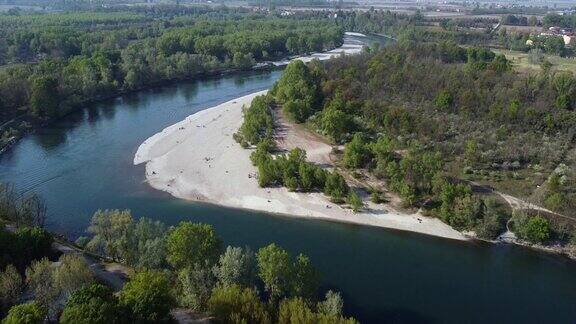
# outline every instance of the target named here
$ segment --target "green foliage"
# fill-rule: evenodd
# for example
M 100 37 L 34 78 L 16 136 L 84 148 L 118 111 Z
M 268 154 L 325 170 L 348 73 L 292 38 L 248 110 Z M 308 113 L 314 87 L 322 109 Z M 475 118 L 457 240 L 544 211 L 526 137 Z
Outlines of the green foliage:
M 225 251 L 220 257 L 218 262 L 214 270 L 214 273 L 220 285 L 225 286 L 238 285 L 242 287 L 251 287 L 255 285 L 256 280 L 257 270 L 255 254 L 247 247 L 243 249 L 239 247 L 234 247 L 228 246 Z
M 448 110 L 452 107 L 453 103 L 454 100 L 452 96 L 448 91 L 444 90 L 441 90 L 437 95 L 434 101 L 435 104 L 437 108 L 443 110 L 447 111 Z
M 550 238 L 551 234 L 551 229 L 550 222 L 546 219 L 540 216 L 531 216 L 519 214 L 515 214 L 514 217 L 514 229 L 516 234 L 521 238 L 533 243 L 544 243 Z
M 275 302 L 284 297 L 289 296 L 303 297 L 309 300 L 316 298 L 319 282 L 319 275 L 307 256 L 300 254 L 292 262 L 290 253 L 274 244 L 269 245 L 260 249 L 257 254 L 258 268 L 258 275 L 263 282 L 265 289 L 269 294 L 271 301 Z
M 217 260 L 222 248 L 221 240 L 217 236 L 212 226 L 206 224 L 186 222 L 181 222 L 177 227 L 170 232 L 167 238 L 167 259 L 170 264 L 177 269 L 194 266 L 196 264 L 203 264 L 206 262 L 213 265 Z
M 325 194 L 331 197 L 331 199 L 338 202 L 343 200 L 349 192 L 349 188 L 345 181 L 344 177 L 335 171 L 327 174 L 324 190 Z
M 271 300 L 276 300 L 288 294 L 290 290 L 290 282 L 293 275 L 293 270 L 289 253 L 283 249 L 274 244 L 269 245 L 260 249 L 257 254 L 259 277 L 263 281 L 265 289 L 270 295 Z
M 60 294 L 66 299 L 73 293 L 78 290 L 91 284 L 94 280 L 93 275 L 83 256 L 70 254 L 63 254 L 59 259 L 59 266 L 54 271 L 53 278 L 55 286 L 58 288 Z
M 352 324 L 357 322 L 353 319 L 348 319 L 341 316 L 325 314 L 326 313 L 316 313 L 309 307 L 305 300 L 298 298 L 293 298 L 291 299 L 286 299 L 281 302 L 279 307 L 278 322 L 280 324 L 302 323 L 311 324 L 319 323 L 326 324 L 330 323 L 339 324 Z
M 0 104 L 3 108 L 5 121 L 23 113 L 28 117 L 45 120 L 56 118 L 85 103 L 131 90 L 154 86 L 167 81 L 189 79 L 233 69 L 248 69 L 258 62 L 276 59 L 289 55 L 334 48 L 342 43 L 343 31 L 333 22 L 313 14 L 300 14 L 298 19 L 261 15 L 257 17 L 244 9 L 202 8 L 182 8 L 177 10 L 172 6 L 157 6 L 146 8 L 138 7 L 124 8 L 131 12 L 83 12 L 32 14 L 23 14 L 18 16 L 0 15 L 0 27 L 4 32 L 0 52 L 0 64 L 7 68 L 0 70 Z
M 293 276 L 291 286 L 292 284 L 290 295 L 302 297 L 307 300 L 314 300 L 317 296 L 319 285 L 320 276 L 318 271 L 315 269 L 310 260 L 306 255 L 301 254 L 297 255 L 293 264 Z
M 3 310 L 8 310 L 12 306 L 20 302 L 22 296 L 24 284 L 22 278 L 15 267 L 12 265 L 8 265 L 4 270 L 0 272 L 0 312 Z
M 39 324 L 44 323 L 44 320 L 47 314 L 45 309 L 41 306 L 35 303 L 28 303 L 15 306 L 11 308 L 6 318 L 2 320 L 2 324 Z
M 98 210 L 93 216 L 88 230 L 93 236 L 92 240 L 88 243 L 87 248 L 92 251 L 100 254 L 108 256 L 116 260 L 122 259 L 123 253 L 126 249 L 125 242 L 126 244 L 129 228 L 133 222 L 133 218 L 129 210 L 119 211 L 121 210 Z
M 354 127 L 354 122 L 350 115 L 341 110 L 337 108 L 333 108 L 329 109 L 325 109 L 321 115 L 320 125 L 323 132 L 333 139 L 336 142 L 340 142 Z
M 485 199 L 484 202 L 485 209 L 481 219 L 477 221 L 476 229 L 474 229 L 478 237 L 486 239 L 495 239 L 506 230 L 506 224 L 511 216 L 509 212 L 505 210 L 504 206 L 500 203 L 493 199 Z
M 306 152 L 298 148 L 291 150 L 287 155 L 278 155 L 274 157 L 268 152 L 271 146 L 268 141 L 263 141 L 258 145 L 256 150 L 251 154 L 251 159 L 258 169 L 258 182 L 261 187 L 265 187 L 275 185 L 282 185 L 286 187 L 291 191 L 299 190 L 306 192 L 323 189 L 326 181 L 328 172 L 316 165 L 306 161 Z
M 169 313 L 174 303 L 174 299 L 172 294 L 170 282 L 166 274 L 157 271 L 147 270 L 137 273 L 124 287 L 121 292 L 119 297 L 120 305 L 129 310 L 132 314 L 134 321 L 140 323 L 151 323 L 166 322 L 171 318 Z
M 67 301 L 61 316 L 59 322 L 63 324 L 88 323 L 93 324 L 103 324 L 108 323 L 112 324 L 121 323 L 127 323 L 129 316 L 120 306 L 117 298 L 111 289 L 99 284 L 94 284 L 75 291 Z
M 248 323 L 266 324 L 272 322 L 265 306 L 259 298 L 256 292 L 253 288 L 242 287 L 234 284 L 226 286 L 221 286 L 214 289 L 208 302 L 208 306 L 210 313 L 223 323 L 235 323 L 233 324 Z
M 54 315 L 59 306 L 57 301 L 61 300 L 66 301 L 72 293 L 89 285 L 93 282 L 93 276 L 91 271 L 82 256 L 65 254 L 60 257 L 58 266 L 53 266 L 52 262 L 45 258 L 38 261 L 33 261 L 30 267 L 26 268 L 26 277 L 29 288 L 34 292 L 35 300 L 38 304 L 47 309 L 50 315 Z
M 287 66 L 278 82 L 274 86 L 271 93 L 278 102 L 283 105 L 284 112 L 294 121 L 300 123 L 304 122 L 308 117 L 312 115 L 317 108 L 317 105 L 322 101 L 319 82 L 311 72 L 308 66 L 299 60 L 295 60 Z
M 34 116 L 42 118 L 52 118 L 57 116 L 59 102 L 58 87 L 58 82 L 54 77 L 42 76 L 34 79 L 31 85 L 30 104 L 30 108 Z
M 51 262 L 48 259 L 44 258 L 38 261 L 33 261 L 30 267 L 26 269 L 26 273 L 27 283 L 34 293 L 36 303 L 52 313 L 55 309 L 57 300 L 60 294 L 60 292 L 54 280 L 54 269 Z
M 144 217 L 134 221 L 130 211 L 108 210 L 103 211 L 99 210 L 93 216 L 88 231 L 94 235 L 90 241 L 86 244 L 86 248 L 91 251 L 111 257 L 117 260 L 122 260 L 131 266 L 152 269 L 159 268 L 165 265 L 166 253 L 165 239 L 166 227 L 161 223 Z
M 208 300 L 212 290 L 216 284 L 216 279 L 213 273 L 213 270 L 208 263 L 201 264 L 197 263 L 192 266 L 182 269 L 178 274 L 178 278 L 180 289 L 180 293 L 179 304 L 185 307 L 198 311 L 203 311 L 206 309 Z
M 251 144 L 256 145 L 264 141 L 268 140 L 268 144 L 272 136 L 273 132 L 273 121 L 271 111 L 272 98 L 269 96 L 263 96 L 254 97 L 249 107 L 243 110 L 244 119 L 238 133 L 242 139 Z
M 355 191 L 351 190 L 347 198 L 347 202 L 351 207 L 354 212 L 357 212 L 361 210 L 364 206 L 363 200 L 362 199 Z
M 25 227 L 20 229 L 15 233 L 10 232 L 0 227 L 0 244 L 3 248 L 0 258 L 0 269 L 9 264 L 13 264 L 16 268 L 22 271 L 33 261 L 50 255 L 53 239 L 51 234 L 40 228 L 36 227 L 33 228 Z
M 325 299 L 317 304 L 317 308 L 318 312 L 325 315 L 334 317 L 338 317 L 342 316 L 343 312 L 343 300 L 340 293 L 330 290 L 325 294 Z
M 356 133 L 350 142 L 345 145 L 343 160 L 344 164 L 347 168 L 361 168 L 365 166 L 367 162 L 371 159 L 370 150 L 361 133 Z

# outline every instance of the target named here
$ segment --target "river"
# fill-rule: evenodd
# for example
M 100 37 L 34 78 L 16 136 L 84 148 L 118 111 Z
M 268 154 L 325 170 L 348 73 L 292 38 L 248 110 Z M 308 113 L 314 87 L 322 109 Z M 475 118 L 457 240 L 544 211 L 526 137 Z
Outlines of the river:
M 212 224 L 226 244 L 249 246 L 256 249 L 274 241 L 294 253 L 301 252 L 309 255 L 323 275 L 323 289 L 337 289 L 343 293 L 347 313 L 366 323 L 396 322 L 401 323 L 462 323 L 506 322 L 523 323 L 574 323 L 576 319 L 576 264 L 564 258 L 510 245 L 496 245 L 473 242 L 459 242 L 390 230 L 312 220 L 297 219 L 178 200 L 165 193 L 151 189 L 144 181 L 144 166 L 132 166 L 134 154 L 139 145 L 153 134 L 193 113 L 243 95 L 268 88 L 279 78 L 280 71 L 245 74 L 178 84 L 127 95 L 93 105 L 25 138 L 0 157 L 0 180 L 15 183 L 19 190 L 38 193 L 46 200 L 49 209 L 48 228 L 73 238 L 83 234 L 92 214 L 98 209 L 131 209 L 136 216 L 146 216 L 172 225 L 184 219 Z

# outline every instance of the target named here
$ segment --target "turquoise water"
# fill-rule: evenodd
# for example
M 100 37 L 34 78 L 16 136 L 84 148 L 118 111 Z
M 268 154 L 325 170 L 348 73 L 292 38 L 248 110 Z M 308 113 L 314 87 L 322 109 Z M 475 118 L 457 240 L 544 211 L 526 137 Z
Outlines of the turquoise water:
M 576 323 L 576 265 L 562 257 L 545 254 L 514 246 L 456 242 L 416 234 L 352 225 L 289 218 L 178 200 L 162 192 L 153 190 L 144 183 L 144 166 L 132 166 L 133 156 L 141 142 L 155 133 L 195 112 L 252 92 L 268 88 L 280 75 L 280 70 L 185 83 L 128 95 L 92 106 L 24 139 L 0 158 L 0 180 L 15 183 L 21 190 L 37 192 L 47 201 L 50 213 L 47 227 L 72 237 L 82 235 L 93 212 L 100 208 L 131 209 L 135 215 L 150 217 L 173 225 L 182 219 L 211 223 L 227 244 L 248 245 L 255 249 L 271 242 L 276 242 L 295 253 L 302 252 L 309 255 L 323 274 L 323 288 L 339 289 L 344 295 L 348 313 L 367 323 L 395 322 L 400 323 L 436 322 L 441 323 L 484 322 L 517 323 Z

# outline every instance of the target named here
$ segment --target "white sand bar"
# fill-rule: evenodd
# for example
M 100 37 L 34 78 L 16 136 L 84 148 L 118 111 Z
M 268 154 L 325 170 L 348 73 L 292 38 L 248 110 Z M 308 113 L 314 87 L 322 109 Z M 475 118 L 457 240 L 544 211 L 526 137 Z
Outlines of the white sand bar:
M 260 188 L 255 177 L 257 172 L 249 158 L 252 150 L 243 149 L 233 140 L 232 136 L 242 124 L 242 105 L 249 105 L 253 97 L 267 93 L 260 91 L 196 113 L 154 135 L 140 145 L 134 159 L 134 164 L 146 163 L 146 179 L 152 187 L 168 192 L 174 196 L 183 199 L 208 202 L 228 207 L 241 208 L 284 214 L 288 217 L 305 217 L 375 226 L 415 232 L 458 240 L 466 240 L 465 236 L 437 219 L 425 217 L 419 214 L 405 214 L 395 211 L 384 205 L 375 205 L 368 202 L 365 211 L 356 214 L 349 210 L 332 203 L 321 193 L 293 193 L 284 188 Z

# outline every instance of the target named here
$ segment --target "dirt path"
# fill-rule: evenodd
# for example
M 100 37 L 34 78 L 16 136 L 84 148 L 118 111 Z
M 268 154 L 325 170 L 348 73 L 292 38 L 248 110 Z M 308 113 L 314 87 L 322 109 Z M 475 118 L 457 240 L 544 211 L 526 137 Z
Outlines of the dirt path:
M 521 199 L 517 197 L 506 194 L 496 190 L 490 186 L 484 185 L 474 182 L 470 182 L 471 185 L 480 190 L 498 195 L 507 202 L 512 210 L 533 210 L 542 212 L 546 213 L 562 218 L 575 222 L 576 222 L 576 218 L 558 213 L 535 204 Z
M 288 151 L 295 148 L 300 148 L 305 150 L 307 155 L 307 160 L 326 168 L 332 168 L 333 164 L 330 157 L 330 153 L 332 152 L 332 146 L 326 143 L 320 136 L 309 131 L 302 125 L 295 124 L 289 121 L 279 109 L 274 111 L 275 127 L 274 140 L 276 141 L 278 148 L 282 151 Z

